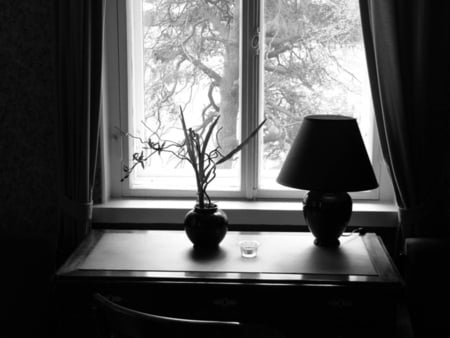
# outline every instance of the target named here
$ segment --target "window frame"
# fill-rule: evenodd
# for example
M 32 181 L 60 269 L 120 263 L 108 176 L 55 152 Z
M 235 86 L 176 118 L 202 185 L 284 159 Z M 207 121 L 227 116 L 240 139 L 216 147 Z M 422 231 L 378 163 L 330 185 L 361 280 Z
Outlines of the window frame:
M 128 159 L 128 142 L 126 138 L 121 137 L 117 127 L 123 130 L 128 130 L 129 116 L 128 111 L 133 108 L 132 96 L 133 82 L 130 78 L 130 70 L 133 65 L 133 58 L 128 57 L 131 41 L 128 34 L 133 28 L 128 19 L 131 8 L 127 4 L 133 0 L 108 0 L 106 8 L 106 19 L 104 53 L 103 97 L 102 101 L 103 119 L 103 128 L 102 146 L 104 150 L 103 165 L 103 193 L 107 199 L 112 198 L 193 198 L 195 191 L 181 190 L 175 194 L 162 190 L 141 189 L 137 190 L 130 189 L 127 181 L 121 182 L 124 159 Z M 251 45 L 252 39 L 259 38 L 257 28 L 262 20 L 261 13 L 256 16 L 245 15 L 259 5 L 260 0 L 242 1 L 242 39 L 241 52 L 243 56 L 241 66 L 242 72 L 241 111 L 257 111 L 263 115 L 262 107 L 264 103 L 259 100 L 258 94 L 262 90 L 254 91 L 250 88 L 258 88 L 262 85 L 258 77 L 260 70 L 259 56 Z M 285 191 L 256 189 L 258 182 L 256 167 L 256 162 L 259 152 L 254 150 L 261 146 L 262 138 L 255 138 L 241 152 L 241 172 L 242 178 L 241 191 L 233 192 L 225 192 L 209 191 L 213 199 L 256 200 L 289 200 L 301 198 L 306 191 L 292 189 Z M 373 122 L 372 145 L 372 162 L 380 187 L 370 191 L 349 193 L 355 201 L 393 201 L 393 189 L 382 158 L 375 122 Z M 257 126 L 257 117 L 246 114 L 242 129 L 243 137 Z

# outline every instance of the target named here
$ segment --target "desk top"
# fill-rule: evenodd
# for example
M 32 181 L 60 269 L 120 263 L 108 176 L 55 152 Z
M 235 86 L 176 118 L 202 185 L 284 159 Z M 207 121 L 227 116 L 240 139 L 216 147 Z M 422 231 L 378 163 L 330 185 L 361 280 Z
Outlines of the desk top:
M 379 237 L 374 234 L 349 234 L 340 238 L 341 246 L 334 248 L 315 247 L 311 233 L 293 232 L 239 232 L 229 231 L 217 250 L 212 252 L 201 252 L 195 250 L 183 231 L 145 230 L 93 230 L 86 239 L 57 273 L 59 280 L 95 278 L 119 279 L 136 278 L 147 281 L 158 280 L 171 280 L 188 281 L 197 280 L 208 281 L 241 282 L 245 280 L 256 282 L 301 283 L 325 283 L 344 284 L 362 282 L 368 282 L 388 284 L 400 284 L 400 278 L 387 253 Z M 256 258 L 241 258 L 238 242 L 243 239 L 256 239 L 260 244 Z

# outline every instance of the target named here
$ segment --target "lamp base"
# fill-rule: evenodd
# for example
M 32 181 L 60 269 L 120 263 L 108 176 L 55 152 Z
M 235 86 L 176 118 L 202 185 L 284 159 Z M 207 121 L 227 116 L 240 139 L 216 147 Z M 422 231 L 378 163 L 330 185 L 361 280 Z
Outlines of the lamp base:
M 339 238 L 342 234 L 347 226 L 351 216 L 352 210 L 352 200 L 349 194 L 345 192 L 329 193 L 315 191 L 311 191 L 305 194 L 303 212 L 308 228 L 315 237 L 314 244 L 318 246 L 333 247 L 340 245 Z
M 327 240 L 328 241 L 320 240 L 316 238 L 313 243 L 317 246 L 330 247 L 336 247 L 340 245 L 340 243 L 339 239 Z

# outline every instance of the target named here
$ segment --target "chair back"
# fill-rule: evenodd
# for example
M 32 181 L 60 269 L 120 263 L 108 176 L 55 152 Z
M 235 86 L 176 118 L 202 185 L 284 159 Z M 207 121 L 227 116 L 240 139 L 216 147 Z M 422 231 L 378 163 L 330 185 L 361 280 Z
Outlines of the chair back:
M 235 338 L 240 337 L 242 326 L 240 322 L 226 321 L 203 320 L 180 318 L 157 315 L 139 311 L 120 305 L 98 293 L 94 295 L 95 313 L 98 332 L 101 338 L 188 338 L 192 337 L 199 338 L 221 338 L 230 337 Z

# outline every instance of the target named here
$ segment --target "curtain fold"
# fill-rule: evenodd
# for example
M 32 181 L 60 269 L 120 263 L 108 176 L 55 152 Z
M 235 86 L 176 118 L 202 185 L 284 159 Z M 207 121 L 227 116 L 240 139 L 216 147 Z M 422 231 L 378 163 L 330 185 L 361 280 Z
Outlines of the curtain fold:
M 448 67 L 438 48 L 443 44 L 448 47 L 448 41 L 445 41 L 445 33 L 440 26 L 443 17 L 439 12 L 443 10 L 441 1 L 413 0 L 360 0 L 361 15 L 372 94 L 383 155 L 393 182 L 395 194 L 399 209 L 399 219 L 404 237 L 427 236 L 437 236 L 448 234 L 448 211 L 445 184 L 448 191 L 448 174 L 444 170 L 449 167 L 445 160 L 447 152 L 445 144 L 450 143 L 444 126 L 448 126 L 447 112 L 448 106 L 436 106 L 434 102 L 441 99 L 444 93 L 441 87 L 446 87 L 446 81 L 443 76 L 438 76 L 438 69 Z M 439 43 L 438 47 L 433 42 Z
M 58 256 L 59 263 L 65 260 L 89 230 L 92 218 L 92 201 L 99 139 L 102 54 L 104 18 L 104 0 L 56 0 L 57 14 L 57 63 L 58 125 L 57 136 L 58 158 L 58 199 L 59 203 Z

